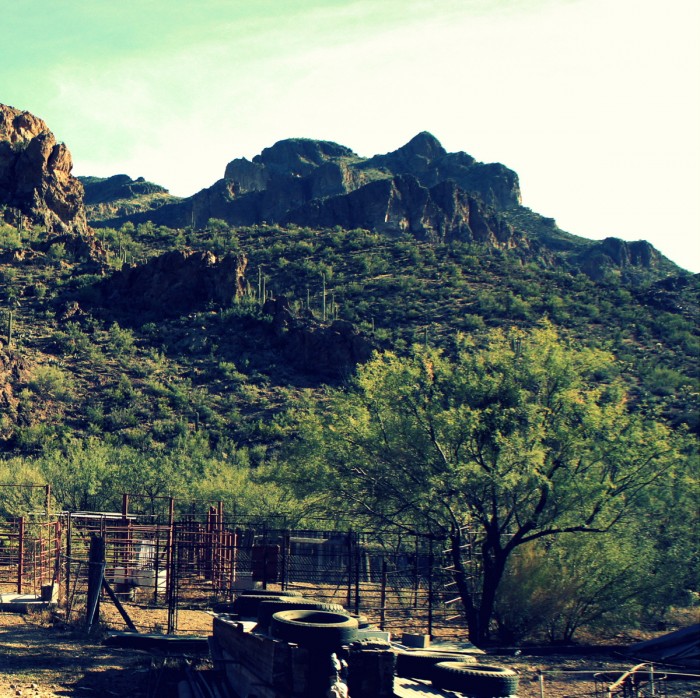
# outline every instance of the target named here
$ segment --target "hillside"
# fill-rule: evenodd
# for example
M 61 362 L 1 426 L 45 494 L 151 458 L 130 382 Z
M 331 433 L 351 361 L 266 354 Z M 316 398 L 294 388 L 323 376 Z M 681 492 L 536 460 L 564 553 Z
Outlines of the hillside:
M 272 418 L 294 402 L 300 390 L 341 380 L 372 347 L 401 349 L 418 340 L 448 347 L 456 332 L 479 333 L 492 325 L 531 325 L 547 317 L 573 338 L 614 351 L 638 401 L 654 405 L 675 421 L 696 423 L 694 400 L 697 378 L 697 313 L 700 284 L 698 276 L 680 276 L 635 289 L 620 282 L 597 282 L 582 274 L 523 262 L 509 253 L 472 244 L 418 242 L 408 236 L 392 238 L 362 230 L 261 227 L 232 228 L 216 222 L 199 231 L 172 230 L 147 224 L 97 233 L 110 265 L 95 275 L 94 262 L 81 261 L 58 244 L 45 248 L 44 234 L 3 228 L 5 249 L 0 262 L 3 283 L 4 329 L 0 352 L 3 411 L 2 435 L 6 452 L 36 451 L 45 441 L 66 433 L 99 433 L 130 444 L 166 443 L 192 428 L 205 429 L 214 441 L 225 438 L 248 444 L 271 444 L 279 434 Z M 20 239 L 14 250 L 6 250 L 7 239 Z M 123 266 L 123 259 L 153 261 Z
M 482 165 L 463 153 L 448 154 L 430 134 L 421 134 L 400 150 L 364 161 L 337 144 L 299 139 L 277 143 L 252 161 L 234 160 L 214 188 L 179 202 L 157 185 L 123 176 L 74 180 L 68 170 L 52 167 L 58 151 L 67 164 L 71 155 L 52 144 L 43 166 L 32 165 L 27 156 L 36 142 L 56 143 L 44 123 L 6 108 L 3 172 L 13 171 L 15 182 L 24 161 L 35 177 L 34 195 L 22 200 L 14 183 L 0 190 L 4 223 L 0 228 L 0 312 L 0 447 L 5 456 L 38 454 L 76 438 L 99 438 L 115 446 L 162 450 L 194 435 L 213 449 L 247 449 L 246 458 L 262 460 L 289 432 L 287 413 L 304 396 L 321 395 L 324 385 L 339 384 L 375 349 L 406 350 L 414 341 L 449 348 L 458 332 L 479 336 L 492 326 L 532 326 L 546 319 L 559 327 L 563 337 L 613 351 L 636 404 L 697 431 L 698 277 L 682 272 L 646 243 L 592 242 L 564 233 L 553 221 L 520 206 L 518 176 L 503 166 Z M 254 205 L 280 207 L 279 222 L 241 224 L 208 215 L 214 211 L 233 219 Z M 384 207 L 384 226 L 351 227 L 353 206 L 371 216 L 377 201 Z M 74 209 L 62 208 L 62 223 L 51 223 L 50 205 L 68 185 L 76 203 Z M 115 228 L 103 214 L 139 210 Z M 191 226 L 191 213 L 205 197 L 211 204 Z M 172 216 L 188 219 L 179 228 L 164 225 Z M 85 210 L 98 229 L 87 229 L 82 222 Z M 292 192 L 289 184 L 303 199 L 291 210 Z

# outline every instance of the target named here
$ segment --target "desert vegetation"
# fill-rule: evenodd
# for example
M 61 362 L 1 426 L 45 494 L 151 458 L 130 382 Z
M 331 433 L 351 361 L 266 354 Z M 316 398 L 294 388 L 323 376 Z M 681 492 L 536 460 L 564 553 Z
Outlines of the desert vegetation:
M 409 235 L 386 236 L 368 230 L 275 225 L 235 226 L 211 218 L 204 227 L 171 229 L 148 222 L 95 230 L 103 262 L 96 264 L 38 227 L 0 227 L 0 450 L 1 483 L 51 483 L 56 508 L 115 510 L 124 491 L 141 493 L 154 504 L 159 496 L 224 502 L 225 510 L 237 516 L 273 516 L 291 527 L 331 513 L 340 528 L 360 520 L 450 540 L 470 633 L 479 638 L 573 640 L 582 630 L 610 631 L 623 626 L 662 623 L 674 607 L 698 605 L 697 511 L 698 278 L 680 272 L 674 277 L 592 279 L 567 261 L 458 241 L 419 240 Z M 186 250 L 246 257 L 245 290 L 228 306 L 212 302 L 183 314 L 153 313 L 110 302 L 100 286 L 119 270 L 141 265 L 171 250 Z M 332 375 L 292 361 L 284 349 L 288 328 L 277 327 L 264 302 L 283 298 L 291 316 L 319 328 L 349 322 L 374 353 L 367 363 L 340 365 Z M 461 536 L 469 536 L 483 558 L 479 582 L 459 576 Z M 28 489 L 4 496 L 1 504 L 5 517 L 31 509 L 36 492 Z

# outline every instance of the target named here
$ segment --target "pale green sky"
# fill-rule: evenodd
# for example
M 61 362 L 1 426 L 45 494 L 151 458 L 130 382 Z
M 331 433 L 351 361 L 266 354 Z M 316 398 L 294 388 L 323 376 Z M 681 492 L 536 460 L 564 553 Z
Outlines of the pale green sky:
M 367 156 L 397 148 L 421 130 L 431 131 L 449 151 L 464 150 L 480 160 L 501 162 L 519 172 L 525 205 L 556 219 L 562 228 L 593 239 L 613 235 L 629 240 L 646 239 L 683 267 L 700 272 L 700 226 L 694 211 L 700 187 L 700 4 L 697 0 L 197 0 L 0 0 L 0 101 L 39 115 L 72 151 L 76 174 L 143 176 L 185 196 L 220 179 L 228 160 L 253 156 L 282 137 L 301 136 L 333 140 Z

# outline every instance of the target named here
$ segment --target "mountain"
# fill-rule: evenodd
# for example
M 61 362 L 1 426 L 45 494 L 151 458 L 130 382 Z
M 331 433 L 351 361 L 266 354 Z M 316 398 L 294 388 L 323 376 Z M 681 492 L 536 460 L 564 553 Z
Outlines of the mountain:
M 451 351 L 459 333 L 478 340 L 491 327 L 531 327 L 546 319 L 555 325 L 564 340 L 614 353 L 633 404 L 697 431 L 698 329 L 699 277 L 681 272 L 645 242 L 591 241 L 562 232 L 552 220 L 521 206 L 517 175 L 501 165 L 483 165 L 464 153 L 448 154 L 435 138 L 423 132 L 399 150 L 365 159 L 336 143 L 303 139 L 282 140 L 252 159 L 232 159 L 219 182 L 186 200 L 175 200 L 160 186 L 124 175 L 78 181 L 70 175 L 70 156 L 41 121 L 22 111 L 3 109 L 0 244 L 0 454 L 7 456 L 34 454 L 92 438 L 149 452 L 164 452 L 185 441 L 230 450 L 234 443 L 259 455 L 280 443 L 290 428 L 285 414 L 303 399 L 322 399 L 325 385 L 342 383 L 375 349 L 402 352 L 419 341 Z M 56 204 L 69 190 L 74 208 Z M 175 228 L 163 223 L 172 217 L 185 220 Z M 85 210 L 96 228 L 93 232 L 84 221 Z M 20 196 L 32 181 L 31 196 Z
M 223 178 L 190 197 L 175 200 L 162 191 L 154 198 L 152 189 L 138 190 L 148 183 L 126 179 L 124 175 L 97 182 L 85 180 L 90 219 L 95 225 L 118 227 L 129 221 L 136 223 L 150 222 L 175 228 L 202 228 L 213 218 L 234 226 L 272 224 L 351 229 L 362 228 L 390 236 L 409 234 L 417 240 L 442 241 L 461 240 L 514 251 L 521 259 L 556 265 L 563 263 L 600 281 L 613 272 L 636 282 L 677 273 L 680 269 L 646 242 L 629 243 L 612 237 L 600 243 L 576 236 L 559 229 L 553 221 L 522 206 L 518 175 L 500 163 L 481 164 L 465 152 L 448 153 L 433 135 L 423 131 L 398 150 L 364 159 L 346 147 L 333 142 L 296 138 L 277 142 L 250 160 L 238 157 L 227 164 Z M 107 204 L 103 192 L 111 181 L 116 185 Z
M 289 138 L 265 149 L 251 161 L 241 158 L 233 159 L 226 167 L 223 179 L 187 199 L 165 204 L 156 210 L 102 221 L 101 225 L 116 225 L 127 219 L 136 222 L 148 219 L 158 224 L 179 227 L 204 225 L 212 217 L 233 225 L 251 225 L 263 222 L 328 227 L 337 225 L 348 229 L 360 227 L 392 234 L 409 232 L 420 239 L 458 239 L 485 242 L 497 247 L 516 247 L 518 237 L 506 222 L 498 217 L 492 206 L 517 206 L 520 197 L 517 175 L 501 165 L 488 166 L 477 163 L 464 153 L 448 154 L 433 136 L 423 132 L 395 152 L 369 159 L 362 159 L 346 147 L 331 142 Z

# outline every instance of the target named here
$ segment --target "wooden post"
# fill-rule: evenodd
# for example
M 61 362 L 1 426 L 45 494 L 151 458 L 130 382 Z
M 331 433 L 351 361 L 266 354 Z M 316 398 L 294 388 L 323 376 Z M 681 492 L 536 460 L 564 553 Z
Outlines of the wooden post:
M 103 537 L 94 535 L 91 539 L 89 557 L 86 623 L 86 629 L 89 634 L 96 618 L 99 620 L 99 602 L 103 581 L 105 562 L 105 541 Z

